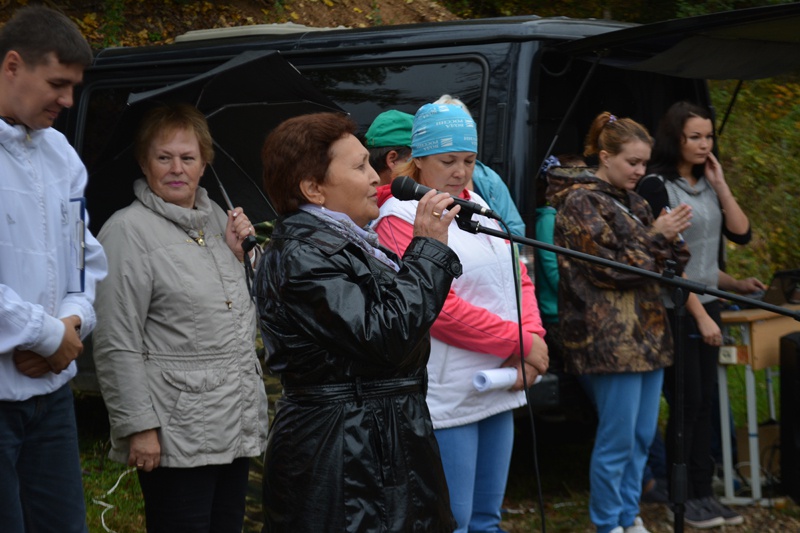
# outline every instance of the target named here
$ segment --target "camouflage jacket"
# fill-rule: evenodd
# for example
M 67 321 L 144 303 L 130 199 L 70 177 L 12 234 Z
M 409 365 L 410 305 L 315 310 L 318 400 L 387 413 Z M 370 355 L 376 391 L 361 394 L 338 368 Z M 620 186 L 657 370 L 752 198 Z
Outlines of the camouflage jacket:
M 580 374 L 634 372 L 648 371 L 671 365 L 673 356 L 673 346 L 666 312 L 661 300 L 658 281 L 613 268 L 559 254 L 559 318 L 564 343 L 566 368 L 570 372 Z M 651 227 L 654 218 L 647 202 L 634 192 L 617 188 L 599 179 L 588 169 L 553 169 L 549 175 L 548 199 L 558 211 L 553 241 L 556 245 L 654 272 L 663 272 L 667 259 L 672 259 L 682 268 L 690 258 L 685 244 L 673 244 Z

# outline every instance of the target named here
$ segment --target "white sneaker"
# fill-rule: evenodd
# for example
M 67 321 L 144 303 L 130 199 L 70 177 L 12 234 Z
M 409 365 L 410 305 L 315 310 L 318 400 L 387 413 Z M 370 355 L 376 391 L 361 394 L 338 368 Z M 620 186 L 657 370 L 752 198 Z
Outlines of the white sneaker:
M 643 520 L 638 515 L 634 520 L 634 524 L 624 529 L 623 533 L 651 533 L 644 527 Z
M 622 527 L 621 526 L 617 526 L 612 530 L 608 533 L 624 533 L 624 531 Z

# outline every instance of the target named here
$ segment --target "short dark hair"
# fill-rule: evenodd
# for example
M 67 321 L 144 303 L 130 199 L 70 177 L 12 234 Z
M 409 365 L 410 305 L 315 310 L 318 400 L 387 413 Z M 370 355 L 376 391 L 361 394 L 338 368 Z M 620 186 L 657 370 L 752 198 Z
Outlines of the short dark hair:
M 684 128 L 687 121 L 691 118 L 699 118 L 713 121 L 710 110 L 688 101 L 679 101 L 671 105 L 659 122 L 655 137 L 656 143 L 646 172 L 661 175 L 668 179 L 673 180 L 678 178 L 678 166 L 681 159 L 682 145 L 685 140 L 684 135 Z M 693 166 L 692 172 L 695 177 L 703 176 L 705 164 Z
M 0 62 L 12 50 L 17 52 L 28 65 L 35 66 L 47 63 L 49 53 L 54 53 L 59 62 L 66 65 L 76 64 L 85 67 L 93 62 L 93 53 L 89 44 L 83 36 L 75 23 L 62 13 L 47 7 L 39 5 L 24 7 L 16 11 L 12 17 L 0 30 Z
M 386 162 L 386 156 L 392 151 L 397 152 L 399 159 L 408 159 L 411 155 L 411 148 L 407 146 L 396 146 L 392 147 L 368 148 L 369 154 L 369 162 L 373 169 L 379 174 L 383 171 L 388 169 L 388 166 Z
M 195 107 L 187 103 L 163 104 L 149 109 L 144 116 L 136 132 L 134 147 L 136 161 L 143 167 L 147 160 L 149 148 L 154 141 L 164 135 L 179 130 L 193 131 L 198 141 L 201 157 L 204 163 L 211 164 L 214 158 L 213 140 L 205 116 Z
M 318 183 L 324 183 L 331 160 L 331 146 L 348 134 L 354 135 L 358 126 L 347 116 L 336 113 L 315 113 L 294 117 L 283 122 L 269 134 L 263 146 L 261 154 L 263 166 L 263 188 L 271 200 L 278 214 L 284 215 L 295 211 L 307 201 L 300 188 L 301 182 L 305 179 L 312 179 Z

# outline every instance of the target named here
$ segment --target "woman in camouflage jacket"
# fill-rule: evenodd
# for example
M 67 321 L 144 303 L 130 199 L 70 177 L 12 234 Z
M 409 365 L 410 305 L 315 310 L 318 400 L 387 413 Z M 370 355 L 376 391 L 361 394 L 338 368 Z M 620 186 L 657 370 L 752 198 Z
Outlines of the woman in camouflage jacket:
M 672 363 L 672 341 L 658 282 L 635 274 L 559 255 L 559 319 L 562 326 L 566 369 L 573 373 L 585 375 L 585 382 L 598 410 L 598 427 L 591 462 L 590 516 L 599 533 L 647 533 L 638 514 L 643 470 L 656 428 L 663 369 Z M 679 233 L 689 225 L 691 210 L 683 205 L 654 219 L 648 204 L 632 190 L 643 175 L 652 147 L 652 140 L 644 127 L 630 119 L 618 119 L 606 111 L 596 118 L 587 137 L 585 155 L 598 155 L 599 167 L 595 172 L 584 169 L 555 169 L 550 173 L 549 200 L 558 211 L 554 235 L 556 245 L 655 272 L 662 272 L 668 259 L 674 260 L 681 268 L 689 258 Z

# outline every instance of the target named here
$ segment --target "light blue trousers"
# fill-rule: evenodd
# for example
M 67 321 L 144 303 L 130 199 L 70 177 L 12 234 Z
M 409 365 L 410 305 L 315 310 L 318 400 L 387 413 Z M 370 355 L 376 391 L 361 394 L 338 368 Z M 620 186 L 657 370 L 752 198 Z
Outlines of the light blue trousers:
M 439 445 L 450 496 L 452 512 L 458 523 L 457 533 L 470 531 L 491 532 L 500 532 L 501 508 L 505 492 L 513 445 L 513 411 L 506 411 L 475 423 L 451 428 L 436 430 L 435 435 Z
M 607 533 L 618 526 L 629 527 L 639 513 L 639 504 L 643 472 L 657 425 L 663 374 L 663 369 L 648 372 L 595 375 L 589 375 L 587 380 L 596 404 L 598 415 L 598 427 L 591 459 L 590 476 L 590 518 L 597 528 L 598 533 Z

